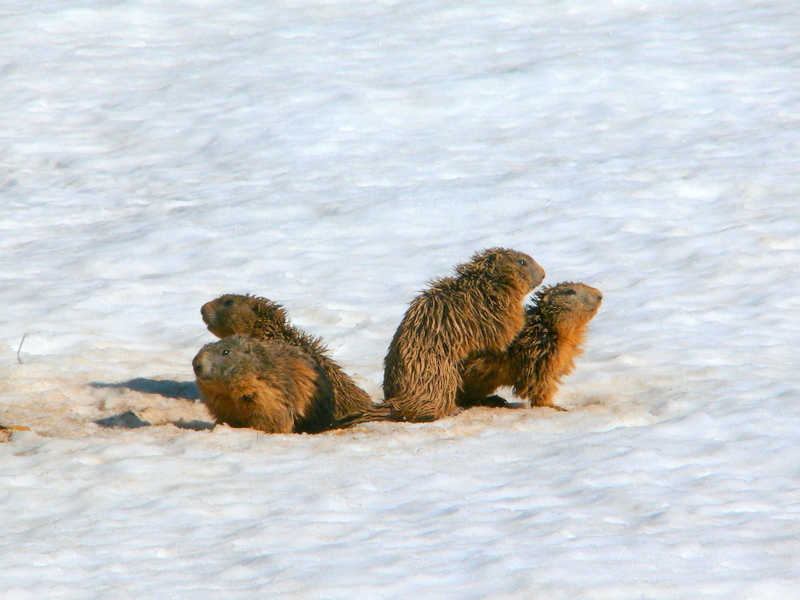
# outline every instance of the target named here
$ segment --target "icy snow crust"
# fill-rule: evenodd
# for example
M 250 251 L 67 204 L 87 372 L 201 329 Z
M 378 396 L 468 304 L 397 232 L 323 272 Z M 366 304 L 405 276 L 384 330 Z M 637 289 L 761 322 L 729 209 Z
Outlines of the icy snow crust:
M 2 445 L 0 596 L 11 599 L 197 599 L 264 598 L 351 599 L 800 598 L 799 384 L 797 370 L 800 253 L 800 13 L 794 0 L 559 2 L 334 1 L 6 2 L 0 8 L 0 190 L 2 341 L 0 345 L 0 424 L 30 426 Z M 488 246 L 509 246 L 530 253 L 548 272 L 546 283 L 581 280 L 606 294 L 577 368 L 556 399 L 571 411 L 477 409 L 427 425 L 381 423 L 319 435 L 271 435 L 210 425 L 192 380 L 191 357 L 212 338 L 199 319 L 200 304 L 225 292 L 253 292 L 285 304 L 296 324 L 327 340 L 334 356 L 378 401 L 385 350 L 409 300 L 428 282 Z M 141 427 L 100 427 L 95 421 L 128 412 Z

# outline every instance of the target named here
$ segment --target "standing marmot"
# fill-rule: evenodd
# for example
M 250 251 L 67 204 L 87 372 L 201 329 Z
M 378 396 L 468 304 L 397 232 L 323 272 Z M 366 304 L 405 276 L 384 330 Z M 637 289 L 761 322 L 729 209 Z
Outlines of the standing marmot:
M 384 364 L 384 402 L 361 415 L 341 422 L 338 426 L 348 426 L 372 420 L 431 421 L 457 412 L 456 395 L 462 384 L 458 366 L 468 355 L 480 351 L 503 351 L 524 325 L 523 298 L 544 279 L 544 271 L 529 255 L 510 249 L 492 248 L 474 254 L 470 261 L 455 267 L 455 276 L 437 279 L 410 304 L 391 342 Z
M 540 290 L 535 296 L 535 304 L 526 308 L 526 324 L 505 352 L 479 352 L 462 362 L 461 373 L 464 383 L 457 402 L 461 407 L 485 403 L 486 398 L 502 385 L 512 386 L 516 396 L 530 401 L 532 406 L 545 406 L 565 410 L 554 405 L 552 399 L 562 379 L 574 370 L 574 359 L 583 352 L 581 345 L 588 329 L 588 324 L 600 307 L 603 296 L 599 290 L 581 283 L 566 282 Z
M 276 339 L 298 347 L 307 353 L 314 359 L 330 381 L 333 391 L 335 419 L 340 419 L 348 415 L 365 411 L 373 405 L 369 395 L 356 384 L 328 354 L 320 338 L 313 337 L 290 324 L 286 312 L 282 306 L 265 298 L 247 295 L 227 294 L 203 305 L 201 309 L 202 317 L 210 332 L 222 338 L 237 334 L 243 334 L 262 339 Z
M 242 335 L 234 335 L 217 342 L 205 345 L 193 359 L 193 367 L 202 398 L 217 422 L 226 423 L 234 427 L 249 427 L 271 433 L 288 433 L 295 432 L 316 433 L 330 427 L 333 421 L 333 402 L 330 384 L 313 359 L 297 347 L 274 340 L 260 340 Z

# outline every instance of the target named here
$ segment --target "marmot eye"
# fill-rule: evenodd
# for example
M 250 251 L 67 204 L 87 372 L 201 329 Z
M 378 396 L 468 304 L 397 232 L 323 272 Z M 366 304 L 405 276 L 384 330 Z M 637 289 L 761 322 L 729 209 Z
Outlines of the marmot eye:
M 562 292 L 566 295 L 575 295 L 576 293 L 576 291 L 572 289 L 567 289 Z
M 518 259 L 518 263 L 523 266 L 527 266 L 527 262 L 526 259 Z
M 230 307 L 234 305 L 235 303 L 233 299 L 227 299 L 223 304 L 224 307 Z
M 220 353 L 225 356 L 228 355 L 230 351 L 227 349 L 225 349 Z

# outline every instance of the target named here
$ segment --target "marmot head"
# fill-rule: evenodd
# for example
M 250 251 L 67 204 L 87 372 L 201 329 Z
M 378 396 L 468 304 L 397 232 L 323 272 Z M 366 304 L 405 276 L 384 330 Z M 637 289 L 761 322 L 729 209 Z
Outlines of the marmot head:
M 535 306 L 532 310 L 538 312 L 546 320 L 556 325 L 563 323 L 568 323 L 572 325 L 587 323 L 598 312 L 604 295 L 597 289 L 581 283 L 564 282 L 544 288 L 535 295 Z
M 475 268 L 482 272 L 511 275 L 515 279 L 519 280 L 526 289 L 525 293 L 530 292 L 542 282 L 545 276 L 545 270 L 529 255 L 515 250 L 495 247 L 475 253 L 470 262 L 456 267 L 457 275 L 466 275 Z
M 234 335 L 213 343 L 205 344 L 193 359 L 192 364 L 194 372 L 198 380 L 220 380 L 233 375 L 242 371 L 243 367 L 256 364 L 259 359 L 256 355 L 256 343 L 251 339 L 243 335 Z
M 220 338 L 224 338 L 236 334 L 249 333 L 258 328 L 260 333 L 266 335 L 276 335 L 287 326 L 287 316 L 284 309 L 279 305 L 265 298 L 247 295 L 226 294 L 203 305 L 201 309 L 201 315 L 209 331 Z

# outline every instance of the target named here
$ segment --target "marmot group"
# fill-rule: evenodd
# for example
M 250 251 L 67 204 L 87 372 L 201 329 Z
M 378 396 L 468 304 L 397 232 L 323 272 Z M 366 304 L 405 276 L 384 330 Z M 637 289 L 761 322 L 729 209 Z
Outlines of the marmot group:
M 357 385 L 328 354 L 327 350 L 321 340 L 290 324 L 286 311 L 282 306 L 265 298 L 248 295 L 227 294 L 203 305 L 201 309 L 201 315 L 210 332 L 222 339 L 235 334 L 243 334 L 261 339 L 272 339 L 279 340 L 298 347 L 313 358 L 330 381 L 333 390 L 334 414 L 336 419 L 340 419 L 348 415 L 362 412 L 374 405 L 368 394 Z
M 336 425 L 344 427 L 375 420 L 431 421 L 457 412 L 456 398 L 462 383 L 459 365 L 468 355 L 482 351 L 503 351 L 524 325 L 523 298 L 544 279 L 544 270 L 527 254 L 510 249 L 491 248 L 474 254 L 470 261 L 457 266 L 453 277 L 435 279 L 410 305 L 394 335 L 384 362 L 384 403 Z
M 260 340 L 242 335 L 235 335 L 204 346 L 195 357 L 192 364 L 203 401 L 217 421 L 236 427 L 248 427 L 271 433 L 316 433 L 329 428 L 333 421 L 333 402 L 330 382 L 313 359 L 297 347 L 275 340 Z
M 512 386 L 515 395 L 529 401 L 532 406 L 545 406 L 565 410 L 553 404 L 553 397 L 562 379 L 574 370 L 574 359 L 583 352 L 581 347 L 588 329 L 588 323 L 598 311 L 603 297 L 599 290 L 581 283 L 564 282 L 541 290 L 535 294 L 534 304 L 527 307 L 525 325 L 505 351 L 486 351 L 475 354 L 463 362 L 460 369 L 463 384 L 458 400 L 459 406 L 469 406 L 484 403 L 486 398 L 501 386 Z

